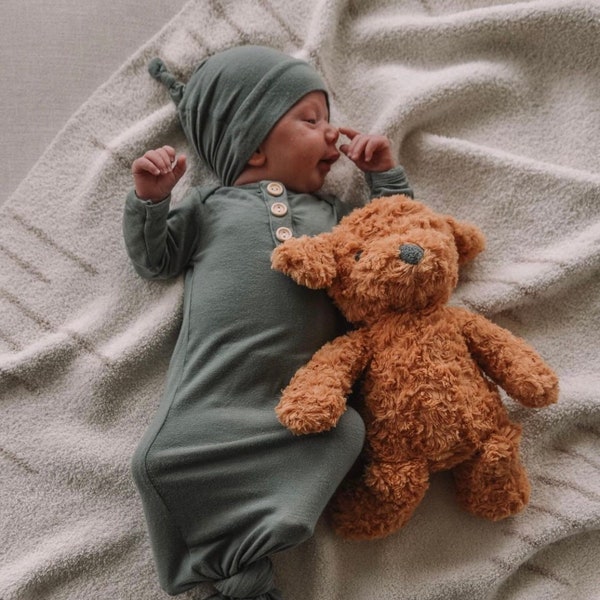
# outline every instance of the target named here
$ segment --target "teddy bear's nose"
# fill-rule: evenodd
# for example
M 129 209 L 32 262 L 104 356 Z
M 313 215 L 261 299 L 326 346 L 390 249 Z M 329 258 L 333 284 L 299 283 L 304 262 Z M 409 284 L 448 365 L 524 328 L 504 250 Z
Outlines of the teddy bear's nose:
M 424 255 L 424 250 L 419 246 L 415 244 L 406 243 L 408 244 L 404 244 L 400 247 L 399 256 L 401 260 L 409 264 L 415 265 L 419 263 L 422 259 Z

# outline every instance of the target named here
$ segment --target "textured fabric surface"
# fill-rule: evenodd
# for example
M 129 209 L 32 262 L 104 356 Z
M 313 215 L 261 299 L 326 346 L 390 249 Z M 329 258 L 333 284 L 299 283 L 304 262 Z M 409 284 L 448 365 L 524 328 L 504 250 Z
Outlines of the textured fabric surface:
M 562 378 L 559 404 L 536 412 L 506 402 L 512 417 L 523 424 L 523 458 L 532 482 L 531 505 L 522 515 L 496 524 L 478 520 L 457 508 L 449 476 L 437 476 L 414 517 L 401 532 L 379 542 L 349 543 L 336 538 L 323 522 L 309 542 L 274 557 L 275 582 L 287 600 L 442 599 L 480 600 L 591 599 L 597 596 L 600 511 L 600 373 L 598 365 L 600 318 L 600 174 L 600 9 L 594 0 L 537 0 L 507 4 L 491 0 L 372 0 L 193 0 L 120 68 L 78 110 L 14 194 L 3 204 L 0 222 L 0 384 L 2 415 L 0 423 L 0 597 L 4 600 L 166 598 L 157 583 L 140 504 L 128 468 L 130 457 L 158 404 L 181 315 L 182 282 L 144 282 L 132 271 L 121 240 L 122 193 L 130 187 L 130 161 L 148 147 L 171 140 L 188 151 L 171 101 L 147 72 L 148 59 L 160 54 L 183 80 L 203 56 L 238 43 L 269 44 L 314 63 L 330 86 L 333 122 L 389 135 L 419 200 L 482 227 L 489 247 L 465 273 L 455 299 L 529 340 Z M 362 198 L 361 177 L 348 162 L 339 160 L 331 174 L 330 189 L 352 203 Z M 207 173 L 193 164 L 177 193 Z M 206 587 L 181 596 L 200 600 L 213 593 Z

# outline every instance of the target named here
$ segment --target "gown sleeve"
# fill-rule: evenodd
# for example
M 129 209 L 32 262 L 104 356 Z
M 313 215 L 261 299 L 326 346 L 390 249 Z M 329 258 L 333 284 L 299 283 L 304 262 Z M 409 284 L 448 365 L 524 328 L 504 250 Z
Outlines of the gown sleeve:
M 366 179 L 370 189 L 372 199 L 383 196 L 389 196 L 399 194 L 406 195 L 413 198 L 413 191 L 409 183 L 403 167 L 399 166 L 381 173 L 375 172 L 366 172 Z
M 200 220 L 198 214 L 197 195 L 192 189 L 176 207 L 171 207 L 171 197 L 157 203 L 140 200 L 132 189 L 126 198 L 123 220 L 123 230 L 125 245 L 130 259 L 137 273 L 146 279 L 167 279 L 180 275 L 189 263 L 194 253 L 200 233 Z

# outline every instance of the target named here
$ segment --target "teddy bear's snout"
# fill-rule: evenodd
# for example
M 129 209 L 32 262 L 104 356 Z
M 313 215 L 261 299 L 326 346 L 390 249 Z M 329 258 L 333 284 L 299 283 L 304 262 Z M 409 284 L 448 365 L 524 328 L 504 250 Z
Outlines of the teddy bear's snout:
M 422 259 L 424 255 L 424 250 L 419 246 L 415 244 L 409 243 L 405 243 L 400 246 L 399 252 L 399 256 L 401 260 L 409 264 L 415 265 L 419 263 Z

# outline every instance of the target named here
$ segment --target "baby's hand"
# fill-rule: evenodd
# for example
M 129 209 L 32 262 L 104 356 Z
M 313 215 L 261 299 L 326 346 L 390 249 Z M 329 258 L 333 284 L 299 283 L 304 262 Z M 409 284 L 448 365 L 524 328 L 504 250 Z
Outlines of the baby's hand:
M 340 127 L 338 131 L 350 139 L 350 143 L 341 145 L 339 149 L 363 171 L 380 172 L 386 171 L 396 166 L 396 162 L 392 152 L 390 140 L 386 136 L 378 135 L 362 134 L 350 128 L 344 127 Z
M 132 165 L 132 174 L 134 179 L 136 195 L 141 199 L 159 202 L 167 197 L 186 171 L 186 159 L 185 155 L 176 156 L 175 150 L 169 146 L 164 146 L 160 148 L 151 150 L 135 160 Z

